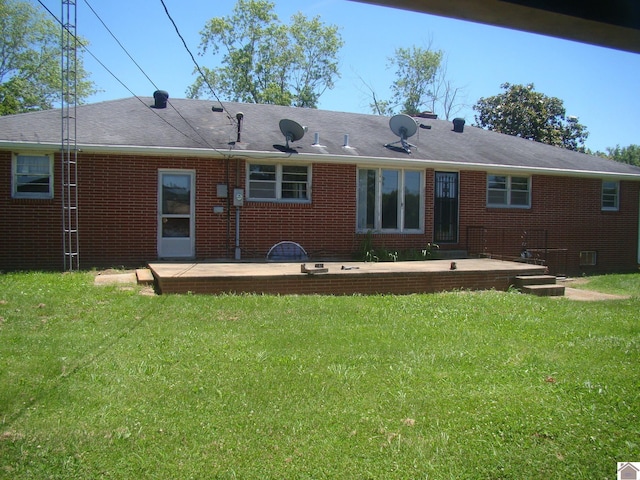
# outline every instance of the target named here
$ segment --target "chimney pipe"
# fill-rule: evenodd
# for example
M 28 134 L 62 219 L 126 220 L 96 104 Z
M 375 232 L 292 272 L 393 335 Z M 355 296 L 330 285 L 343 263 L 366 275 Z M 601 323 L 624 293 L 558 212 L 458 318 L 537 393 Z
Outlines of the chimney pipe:
M 464 129 L 465 121 L 465 119 L 461 118 L 454 118 L 453 121 L 453 131 L 459 133 L 463 133 Z
M 237 123 L 237 138 L 236 142 L 239 143 L 241 142 L 241 132 L 242 128 L 243 116 L 244 116 L 242 112 L 238 112 L 236 115 Z
M 167 101 L 169 97 L 169 93 L 165 91 L 161 90 L 156 90 L 153 95 L 155 103 L 154 108 L 158 109 L 162 109 L 166 108 L 167 105 Z

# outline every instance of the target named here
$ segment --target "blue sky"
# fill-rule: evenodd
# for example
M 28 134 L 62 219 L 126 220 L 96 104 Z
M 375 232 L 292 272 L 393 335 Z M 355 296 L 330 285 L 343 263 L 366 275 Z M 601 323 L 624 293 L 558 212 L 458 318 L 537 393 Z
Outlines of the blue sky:
M 449 79 L 456 85 L 464 88 L 464 106 L 457 115 L 474 124 L 474 112 L 471 107 L 479 98 L 498 94 L 502 83 L 534 83 L 537 91 L 562 99 L 569 115 L 575 115 L 590 131 L 587 148 L 604 151 L 608 147 L 640 144 L 640 55 L 517 31 L 343 0 L 275 0 L 276 12 L 284 23 L 299 10 L 308 17 L 319 15 L 324 23 L 338 26 L 345 44 L 339 55 L 341 77 L 333 90 L 326 91 L 320 100 L 320 109 L 369 113 L 370 86 L 379 98 L 389 97 L 389 87 L 394 79 L 394 72 L 387 68 L 389 58 L 397 47 L 428 46 L 445 52 Z M 87 0 L 155 84 L 175 98 L 185 97 L 186 88 L 195 80 L 193 63 L 165 13 L 160 0 Z M 100 92 L 88 100 L 92 102 L 131 97 L 130 89 L 137 96 L 151 96 L 155 88 L 133 63 L 102 25 L 83 0 L 77 0 L 77 29 L 79 34 L 90 42 L 90 50 L 128 87 L 125 88 L 89 56 L 85 54 L 85 65 Z M 164 0 L 192 52 L 197 54 L 201 30 L 209 18 L 230 15 L 236 0 Z M 59 0 L 41 0 L 51 11 L 60 16 L 61 7 Z M 214 67 L 213 57 L 198 57 L 200 65 Z

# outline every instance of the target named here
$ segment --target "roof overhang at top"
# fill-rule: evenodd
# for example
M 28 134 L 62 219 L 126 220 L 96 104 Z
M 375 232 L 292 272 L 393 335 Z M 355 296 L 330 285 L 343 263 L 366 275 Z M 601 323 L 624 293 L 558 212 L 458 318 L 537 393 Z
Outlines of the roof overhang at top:
M 585 0 L 402 0 L 350 0 L 359 2 L 409 10 L 514 29 L 607 47 L 636 53 L 640 53 L 640 3 L 636 0 L 611 0 L 605 1 Z
M 99 154 L 139 156 L 259 159 L 265 161 L 281 161 L 384 166 L 395 165 L 407 168 L 429 168 L 453 171 L 471 170 L 497 172 L 523 172 L 561 176 L 578 176 L 640 180 L 640 168 L 605 159 L 469 126 L 458 133 L 449 121 L 438 120 L 428 116 L 416 117 L 416 132 L 410 139 L 412 144 L 410 152 L 396 146 L 398 138 L 391 128 L 390 119 L 383 116 L 266 105 L 225 102 L 225 112 L 212 111 L 212 102 L 207 100 L 173 99 L 169 108 L 159 109 L 150 107 L 151 99 L 142 97 L 117 100 L 79 106 L 76 112 L 77 124 L 77 148 L 85 154 Z M 15 152 L 36 151 L 52 153 L 60 151 L 60 112 L 48 110 L 10 116 L 0 117 L 0 148 Z M 289 144 L 278 125 L 284 119 L 308 127 L 308 134 Z
M 470 162 L 462 162 L 408 157 L 404 159 L 380 156 L 375 157 L 316 153 L 298 153 L 269 151 L 236 150 L 232 148 L 225 150 L 213 150 L 209 148 L 186 148 L 143 146 L 93 145 L 77 145 L 78 152 L 90 154 L 124 154 L 140 156 L 160 156 L 221 159 L 240 159 L 276 162 L 341 164 L 377 167 L 387 167 L 391 165 L 402 168 L 424 168 L 449 171 L 481 171 L 496 174 L 529 175 L 545 175 L 569 177 L 640 181 L 640 173 L 627 173 L 606 171 L 557 168 Z M 20 153 L 52 153 L 60 150 L 60 144 L 42 143 L 21 143 L 0 141 L 0 150 L 9 150 Z

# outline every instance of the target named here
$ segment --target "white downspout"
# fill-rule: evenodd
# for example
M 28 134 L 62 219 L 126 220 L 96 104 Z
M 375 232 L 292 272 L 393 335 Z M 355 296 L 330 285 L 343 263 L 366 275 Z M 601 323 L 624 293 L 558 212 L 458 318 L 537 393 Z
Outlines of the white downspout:
M 638 202 L 639 206 L 638 208 L 639 212 L 638 229 L 638 241 L 637 258 L 637 262 L 640 266 L 640 196 L 639 194 Z

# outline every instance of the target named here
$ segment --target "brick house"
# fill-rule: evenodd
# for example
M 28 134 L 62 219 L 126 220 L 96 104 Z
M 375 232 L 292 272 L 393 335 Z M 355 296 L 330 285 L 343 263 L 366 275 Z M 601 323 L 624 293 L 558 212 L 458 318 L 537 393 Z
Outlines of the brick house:
M 442 255 L 477 255 L 545 262 L 553 272 L 570 274 L 635 270 L 639 262 L 640 169 L 596 157 L 425 116 L 415 118 L 408 138 L 404 138 L 406 117 L 398 117 L 399 125 L 379 116 L 264 105 L 179 99 L 155 104 L 153 98 L 130 98 L 77 107 L 78 251 L 81 267 L 140 266 L 159 259 L 263 259 L 271 246 L 285 239 L 300 243 L 313 258 L 352 258 L 364 243 L 393 250 L 424 249 L 428 243 L 438 243 Z M 0 206 L 3 212 L 0 233 L 0 269 L 63 269 L 61 112 L 53 110 L 0 117 Z M 285 133 L 299 125 L 307 126 L 303 138 L 298 131 L 286 138 Z M 280 119 L 291 119 L 280 129 Z

